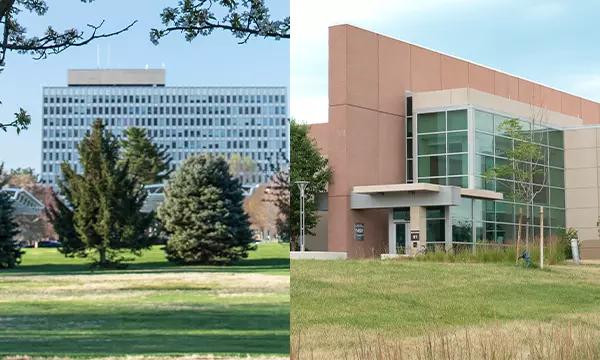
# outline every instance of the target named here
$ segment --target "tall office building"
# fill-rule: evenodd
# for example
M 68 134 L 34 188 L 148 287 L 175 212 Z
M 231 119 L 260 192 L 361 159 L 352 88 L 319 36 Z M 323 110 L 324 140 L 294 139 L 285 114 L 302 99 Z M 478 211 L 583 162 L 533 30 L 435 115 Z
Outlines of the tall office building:
M 60 164 L 66 160 L 78 173 L 82 170 L 79 160 L 77 146 L 89 129 L 94 120 L 100 118 L 119 139 L 126 128 L 134 126 L 146 129 L 154 142 L 168 151 L 174 169 L 188 156 L 198 153 L 208 153 L 223 156 L 228 159 L 234 154 L 250 157 L 257 166 L 257 171 L 243 175 L 245 184 L 254 184 L 267 181 L 274 166 L 284 167 L 289 156 L 289 126 L 287 118 L 287 91 L 285 87 L 165 87 L 165 69 L 132 69 L 122 70 L 112 69 L 108 70 L 68 70 L 68 86 L 43 87 L 42 168 L 42 181 L 55 186 L 61 175 Z

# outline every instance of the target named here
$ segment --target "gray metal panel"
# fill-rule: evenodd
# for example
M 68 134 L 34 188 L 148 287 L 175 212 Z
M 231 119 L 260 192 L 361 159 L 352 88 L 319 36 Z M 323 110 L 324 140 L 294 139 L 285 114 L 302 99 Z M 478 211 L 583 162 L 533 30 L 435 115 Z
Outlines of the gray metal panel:
M 460 191 L 460 187 L 448 186 L 443 186 L 440 192 L 403 192 L 372 194 L 371 195 L 351 193 L 351 209 L 366 209 L 389 208 L 399 207 L 422 206 L 452 206 L 459 205 L 461 200 Z

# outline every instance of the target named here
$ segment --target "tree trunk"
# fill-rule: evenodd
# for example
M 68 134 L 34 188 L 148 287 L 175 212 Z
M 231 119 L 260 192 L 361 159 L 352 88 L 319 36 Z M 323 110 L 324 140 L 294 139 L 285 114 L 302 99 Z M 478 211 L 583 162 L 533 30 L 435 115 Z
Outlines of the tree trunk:
M 99 262 L 100 266 L 103 267 L 107 264 L 106 249 L 107 248 L 101 248 L 99 249 L 98 250 L 100 259 Z

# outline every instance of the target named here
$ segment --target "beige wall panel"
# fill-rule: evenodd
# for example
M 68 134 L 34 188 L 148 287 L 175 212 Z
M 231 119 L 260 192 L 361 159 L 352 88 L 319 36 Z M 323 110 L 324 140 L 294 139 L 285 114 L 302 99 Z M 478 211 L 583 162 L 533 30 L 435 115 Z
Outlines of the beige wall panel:
M 565 168 L 569 169 L 582 168 L 596 167 L 597 162 L 596 157 L 596 148 L 586 148 L 584 149 L 572 149 L 565 152 Z
M 600 241 L 598 240 L 590 240 L 586 241 L 583 241 L 581 245 L 581 255 L 582 259 L 587 260 L 592 260 L 600 259 Z
M 598 184 L 598 172 L 596 167 L 589 167 L 591 168 L 575 169 L 565 169 L 565 187 L 570 189 L 577 188 L 587 188 L 596 187 Z
M 585 209 L 566 209 L 566 222 L 568 227 L 577 227 L 575 228 L 584 227 L 582 228 L 595 226 L 598 218 L 598 208 L 587 208 Z
M 586 129 L 568 130 L 564 132 L 564 142 L 565 150 L 571 149 L 588 148 L 596 146 L 596 129 L 592 128 L 588 128 Z
M 565 190 L 566 204 L 566 208 L 583 208 L 598 207 L 598 188 L 594 187 L 595 188 L 587 188 L 567 189 Z
M 402 42 L 383 36 L 378 37 L 379 46 L 378 50 L 379 68 L 379 110 L 385 112 L 403 116 L 405 112 L 405 91 L 410 88 L 410 46 L 406 43 Z
M 347 96 L 348 104 L 374 109 L 378 109 L 379 95 L 378 43 L 378 36 L 374 33 L 350 26 L 347 29 Z
M 312 251 L 328 251 L 328 240 L 327 236 L 328 232 L 328 211 L 318 211 L 319 219 L 316 226 L 314 230 L 315 235 L 306 234 L 306 238 L 305 249 Z

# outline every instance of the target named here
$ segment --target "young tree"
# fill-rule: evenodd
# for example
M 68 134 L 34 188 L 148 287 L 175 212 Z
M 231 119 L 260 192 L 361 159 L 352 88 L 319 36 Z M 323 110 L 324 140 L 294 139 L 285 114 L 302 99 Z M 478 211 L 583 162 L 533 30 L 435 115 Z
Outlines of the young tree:
M 276 234 L 276 221 L 278 213 L 277 207 L 271 202 L 267 200 L 267 186 L 263 184 L 257 187 L 251 195 L 244 200 L 244 208 L 249 217 L 250 223 L 252 228 L 260 233 L 263 238 L 267 232 L 270 234 Z
M 14 237 L 19 233 L 18 229 L 18 225 L 14 220 L 14 210 L 12 201 L 8 194 L 0 191 L 0 268 L 12 268 L 19 264 L 23 253 Z M 3 175 L 3 167 L 0 163 L 0 189 L 6 184 L 6 180 Z
M 171 179 L 165 191 L 165 200 L 158 211 L 158 215 L 170 237 L 165 248 L 169 261 L 188 264 L 230 263 L 247 256 L 248 251 L 253 250 L 252 237 L 247 216 L 243 209 L 243 195 L 240 181 L 230 176 L 227 162 L 222 158 L 203 155 L 194 155 L 185 160 Z
M 546 165 L 547 155 L 540 144 L 540 140 L 548 130 L 543 129 L 539 130 L 542 119 L 541 114 L 535 114 L 532 118 L 532 123 L 528 125 L 528 129 L 524 129 L 521 121 L 517 119 L 508 119 L 500 124 L 499 131 L 503 132 L 507 137 L 514 139 L 514 145 L 506 151 L 507 162 L 497 166 L 486 172 L 485 177 L 504 184 L 504 187 L 508 189 L 509 199 L 517 203 L 525 204 L 525 219 L 520 211 L 519 218 L 519 227 L 517 237 L 519 242 L 521 230 L 520 226 L 525 220 L 526 251 L 529 252 L 530 224 L 534 214 L 534 201 L 547 184 L 548 172 Z
M 274 38 L 278 40 L 282 38 L 289 39 L 290 23 L 289 16 L 279 20 L 272 20 L 269 9 L 265 4 L 265 0 L 183 0 L 175 7 L 168 7 L 163 10 L 161 17 L 164 28 L 151 30 L 150 35 L 151 40 L 154 44 L 158 44 L 159 40 L 174 31 L 183 33 L 187 41 L 191 41 L 198 36 L 208 36 L 215 30 L 229 31 L 234 37 L 240 39 L 240 44 L 246 43 L 250 37 Z M 224 13 L 219 20 L 218 10 Z
M 300 232 L 300 215 L 299 211 L 300 201 L 300 192 L 295 182 L 298 181 L 310 181 L 305 193 L 305 233 L 314 235 L 313 230 L 318 222 L 318 218 L 316 196 L 327 191 L 327 187 L 332 175 L 332 171 L 328 163 L 328 159 L 321 154 L 314 139 L 310 138 L 308 125 L 299 123 L 294 120 L 291 121 L 290 136 L 291 156 L 289 181 L 287 185 L 289 189 L 290 197 L 289 223 L 291 238 L 291 245 L 293 249 L 298 247 L 296 240 Z M 285 173 L 281 178 L 281 187 L 285 186 Z
M 167 178 L 171 172 L 169 168 L 170 162 L 170 158 L 167 153 L 167 149 L 160 149 L 149 137 L 145 129 L 134 127 L 129 127 L 124 132 L 124 138 L 121 142 L 122 150 L 121 162 L 123 166 L 128 163 L 130 173 L 137 178 L 138 181 L 145 185 L 161 183 Z
M 44 59 L 51 54 L 58 54 L 72 47 L 84 46 L 97 39 L 115 36 L 130 29 L 138 21 L 134 21 L 127 26 L 115 32 L 105 33 L 101 32 L 104 21 L 96 25 L 88 24 L 89 34 L 75 28 L 70 28 L 61 32 L 49 25 L 43 34 L 32 36 L 28 35 L 26 27 L 21 24 L 21 18 L 26 16 L 22 13 L 27 12 L 41 17 L 47 13 L 49 7 L 46 0 L 0 0 L 0 33 L 1 37 L 0 46 L 0 73 L 6 65 L 6 57 L 8 52 L 31 55 L 35 60 Z M 17 133 L 28 128 L 32 119 L 22 107 L 15 115 L 14 121 L 0 121 L 0 130 L 6 131 L 10 128 L 15 128 Z M 89 0 L 80 0 L 84 3 L 93 2 Z
M 106 129 L 101 120 L 96 120 L 89 135 L 82 140 L 78 147 L 83 174 L 78 174 L 65 162 L 61 167 L 64 179 L 59 182 L 59 186 L 68 204 L 72 207 L 74 228 L 81 244 L 65 244 L 61 250 L 67 255 L 87 256 L 92 252 L 98 266 L 105 267 L 123 260 L 122 254 L 127 251 L 139 256 L 141 250 L 149 247 L 153 240 L 148 232 L 154 217 L 152 213 L 145 214 L 140 211 L 147 196 L 141 185 L 129 172 L 127 163 L 123 164 L 119 159 L 120 148 L 118 140 Z M 60 221 L 65 221 L 69 215 L 64 206 L 56 209 L 62 216 L 53 217 L 57 225 L 56 230 L 62 238 L 77 241 L 68 231 L 63 232 Z M 85 248 L 85 252 L 80 249 Z

